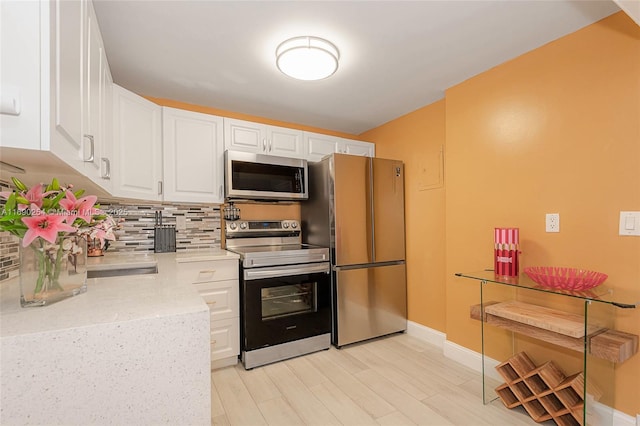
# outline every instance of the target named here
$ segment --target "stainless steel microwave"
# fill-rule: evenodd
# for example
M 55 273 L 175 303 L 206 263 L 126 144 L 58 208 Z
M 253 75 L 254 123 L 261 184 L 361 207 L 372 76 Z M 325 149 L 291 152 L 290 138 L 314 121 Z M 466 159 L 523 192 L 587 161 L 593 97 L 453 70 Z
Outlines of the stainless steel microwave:
M 225 155 L 225 199 L 274 200 L 308 200 L 308 169 L 306 160 L 257 154 L 246 152 L 226 150 Z

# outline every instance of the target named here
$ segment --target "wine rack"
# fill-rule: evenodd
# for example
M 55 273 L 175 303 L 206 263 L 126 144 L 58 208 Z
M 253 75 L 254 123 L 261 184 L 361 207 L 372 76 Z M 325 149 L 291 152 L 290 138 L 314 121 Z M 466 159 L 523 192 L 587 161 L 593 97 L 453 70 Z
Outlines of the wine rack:
M 584 399 L 584 376 L 582 372 L 567 377 L 551 360 L 537 367 L 525 353 L 521 352 L 497 366 L 496 369 L 506 382 L 496 388 L 496 392 L 506 407 L 511 408 L 522 406 L 536 423 L 552 420 L 559 426 L 583 425 Z M 590 385 L 590 391 L 597 394 L 593 398 L 599 399 L 598 391 Z

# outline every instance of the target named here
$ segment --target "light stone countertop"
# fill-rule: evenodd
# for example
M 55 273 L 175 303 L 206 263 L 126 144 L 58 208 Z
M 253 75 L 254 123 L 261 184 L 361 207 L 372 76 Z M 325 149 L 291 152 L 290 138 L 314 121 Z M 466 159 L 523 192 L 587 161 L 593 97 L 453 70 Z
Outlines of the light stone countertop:
M 158 273 L 154 274 L 88 279 L 86 293 L 43 307 L 21 308 L 19 301 L 19 280 L 15 279 L 0 284 L 0 407 L 0 424 L 38 424 L 57 425 L 80 424 L 129 424 L 154 426 L 160 424 L 211 425 L 211 333 L 209 308 L 191 283 L 177 280 L 178 265 L 185 261 L 238 260 L 238 255 L 221 250 L 199 250 L 191 252 L 153 254 L 106 253 L 104 257 L 89 259 L 90 269 L 135 268 L 157 264 Z
M 87 292 L 77 296 L 43 307 L 21 308 L 19 301 L 19 280 L 16 278 L 0 284 L 0 337 L 5 337 L 88 326 L 100 324 L 133 321 L 146 318 L 176 315 L 207 310 L 207 305 L 190 283 L 176 282 L 176 265 L 183 262 L 229 259 L 239 259 L 238 255 L 224 250 L 216 249 L 174 253 L 107 253 L 102 257 L 88 258 L 88 270 L 95 270 L 120 268 L 124 266 L 136 267 L 153 266 L 157 261 L 158 273 L 104 278 L 92 278 L 87 280 Z

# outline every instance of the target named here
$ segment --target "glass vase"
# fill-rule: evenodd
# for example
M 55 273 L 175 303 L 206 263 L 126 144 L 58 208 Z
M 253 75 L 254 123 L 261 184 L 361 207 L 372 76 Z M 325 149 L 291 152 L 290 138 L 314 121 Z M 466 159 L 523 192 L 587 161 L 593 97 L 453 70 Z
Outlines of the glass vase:
M 87 257 L 86 238 L 74 235 L 59 235 L 53 245 L 39 237 L 26 247 L 20 246 L 20 288 L 21 292 L 20 301 L 22 307 L 46 306 L 51 304 L 86 292 L 86 271 Z

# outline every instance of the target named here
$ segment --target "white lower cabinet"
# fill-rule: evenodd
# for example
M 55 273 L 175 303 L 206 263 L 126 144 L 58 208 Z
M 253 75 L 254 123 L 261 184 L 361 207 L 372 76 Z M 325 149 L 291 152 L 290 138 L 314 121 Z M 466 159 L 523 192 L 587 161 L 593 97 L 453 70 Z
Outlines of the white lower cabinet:
M 239 327 L 237 318 L 226 319 L 211 321 L 211 368 L 214 369 L 236 364 L 238 359 L 240 338 L 239 335 Z
M 215 369 L 237 364 L 240 348 L 239 325 L 239 273 L 238 260 L 213 260 L 178 263 L 178 279 L 192 283 L 208 305 L 210 312 L 211 336 L 211 368 Z

